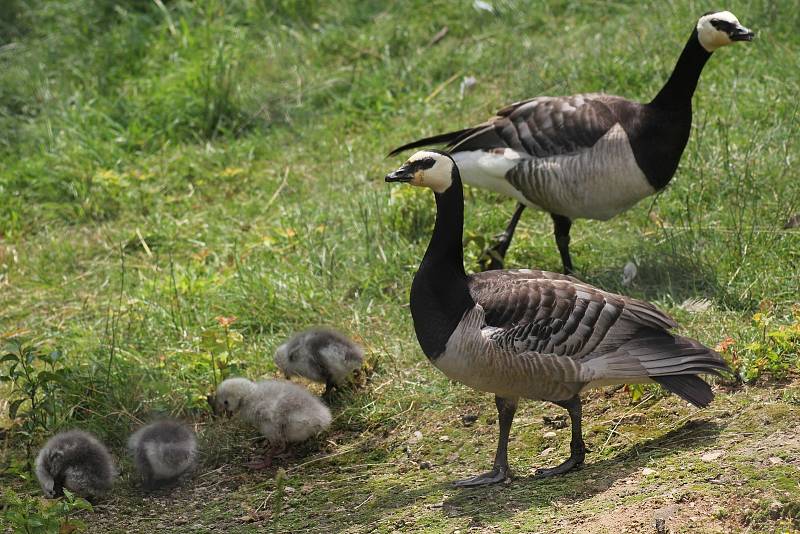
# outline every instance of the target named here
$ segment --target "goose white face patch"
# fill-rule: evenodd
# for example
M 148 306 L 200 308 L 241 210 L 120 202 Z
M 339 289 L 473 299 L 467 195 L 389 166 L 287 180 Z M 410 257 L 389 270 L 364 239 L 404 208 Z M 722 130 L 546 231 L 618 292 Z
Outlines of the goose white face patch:
M 427 151 L 420 151 L 411 156 L 404 166 L 412 166 L 417 165 L 420 167 L 414 173 L 414 177 L 409 183 L 416 186 L 423 187 L 427 187 L 438 193 L 444 193 L 452 184 L 452 174 L 454 162 L 448 157 L 435 152 Z
M 731 24 L 735 27 L 740 27 L 741 25 L 735 15 L 728 11 L 720 11 L 722 12 L 711 13 L 703 16 L 698 20 L 697 27 L 698 39 L 700 43 L 708 52 L 712 52 L 718 48 L 731 44 L 734 42 L 726 31 L 719 28 L 721 22 Z

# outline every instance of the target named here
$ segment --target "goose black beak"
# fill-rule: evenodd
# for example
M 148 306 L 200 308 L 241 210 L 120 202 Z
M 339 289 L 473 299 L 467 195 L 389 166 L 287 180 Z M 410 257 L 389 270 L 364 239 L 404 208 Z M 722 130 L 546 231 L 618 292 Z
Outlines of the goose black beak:
M 742 26 L 738 26 L 730 35 L 730 39 L 733 41 L 752 41 L 755 35 L 754 32 L 747 28 Z
M 414 177 L 414 174 L 412 170 L 406 167 L 402 167 L 385 176 L 385 182 L 405 182 L 407 183 L 412 181 Z

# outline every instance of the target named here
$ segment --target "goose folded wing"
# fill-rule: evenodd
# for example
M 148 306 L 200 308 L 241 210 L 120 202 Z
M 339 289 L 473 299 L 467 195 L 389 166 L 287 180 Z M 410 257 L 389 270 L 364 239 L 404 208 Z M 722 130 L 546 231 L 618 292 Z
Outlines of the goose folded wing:
M 463 131 L 449 146 L 451 152 L 507 148 L 539 158 L 573 153 L 591 147 L 614 126 L 617 120 L 609 104 L 597 95 L 574 95 L 566 97 L 539 97 L 514 103 L 500 110 L 495 117 L 480 125 Z
M 516 353 L 533 352 L 544 355 L 563 356 L 580 359 L 590 354 L 604 354 L 613 351 L 632 338 L 644 327 L 663 332 L 675 326 L 675 322 L 665 314 L 650 304 L 603 291 L 566 276 L 527 270 L 523 271 L 491 271 L 470 277 L 470 290 L 473 298 L 484 310 L 487 333 L 495 343 Z

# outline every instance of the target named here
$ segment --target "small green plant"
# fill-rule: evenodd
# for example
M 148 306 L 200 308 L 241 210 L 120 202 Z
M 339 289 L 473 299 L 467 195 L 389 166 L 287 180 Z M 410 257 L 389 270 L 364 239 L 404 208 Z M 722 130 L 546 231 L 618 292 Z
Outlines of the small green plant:
M 204 331 L 201 338 L 201 347 L 209 356 L 211 365 L 212 379 L 215 390 L 217 385 L 217 370 L 219 370 L 220 377 L 220 381 L 226 379 L 230 374 L 232 369 L 237 368 L 237 363 L 233 358 L 233 352 L 234 348 L 242 343 L 243 337 L 240 333 L 233 330 L 229 327 L 236 321 L 236 317 L 228 317 L 220 316 L 215 318 L 220 328 L 211 328 Z
M 31 460 L 31 447 L 37 433 L 54 428 L 61 415 L 61 394 L 68 372 L 62 365 L 62 353 L 57 350 L 47 351 L 33 345 L 26 344 L 17 338 L 7 341 L 0 357 L 0 382 L 10 383 L 9 407 L 8 414 L 10 419 L 19 421 L 17 433 L 25 438 L 27 457 Z
M 279 467 L 275 475 L 275 482 L 276 488 L 274 492 L 273 513 L 273 517 L 276 518 L 280 517 L 282 512 L 286 493 L 285 492 L 286 480 L 287 476 L 286 471 L 282 468 Z M 273 523 L 275 533 L 279 531 L 277 522 Z
M 85 510 L 92 511 L 92 504 L 65 489 L 64 496 L 56 500 L 50 500 L 18 494 L 9 488 L 2 496 L 0 503 L 1 517 L 10 525 L 14 532 L 30 534 L 44 534 L 70 532 L 81 532 L 87 530 L 84 522 L 72 517 L 76 511 Z
M 794 306 L 791 321 L 787 324 L 778 324 L 779 320 L 772 311 L 769 303 L 762 303 L 759 311 L 753 315 L 752 321 L 757 333 L 754 339 L 748 342 L 737 342 L 733 337 L 728 337 L 717 345 L 716 350 L 726 355 L 738 377 L 745 382 L 751 382 L 763 376 L 767 376 L 776 379 L 782 379 L 792 373 L 797 372 L 800 361 L 800 306 Z
M 624 390 L 630 394 L 631 402 L 636 403 L 640 401 L 643 397 L 646 390 L 647 386 L 643 384 L 625 384 Z

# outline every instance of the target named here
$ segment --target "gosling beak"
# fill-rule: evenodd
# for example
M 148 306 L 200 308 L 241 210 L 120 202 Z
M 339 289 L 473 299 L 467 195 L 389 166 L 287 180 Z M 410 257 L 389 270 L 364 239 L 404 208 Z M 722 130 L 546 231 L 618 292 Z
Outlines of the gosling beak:
M 739 25 L 733 31 L 730 35 L 730 39 L 733 41 L 752 41 L 755 35 L 753 31 L 743 26 Z
M 414 179 L 414 174 L 412 170 L 406 166 L 403 166 L 391 173 L 386 175 L 385 182 L 410 182 Z

